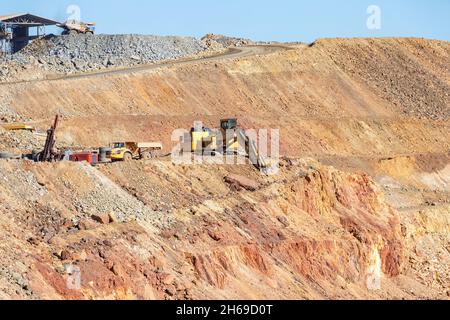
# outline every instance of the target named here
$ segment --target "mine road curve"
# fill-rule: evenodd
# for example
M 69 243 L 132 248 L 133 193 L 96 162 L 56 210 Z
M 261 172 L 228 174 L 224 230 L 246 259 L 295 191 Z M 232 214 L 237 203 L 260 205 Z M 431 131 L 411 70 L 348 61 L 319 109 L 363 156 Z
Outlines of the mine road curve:
M 281 50 L 288 50 L 291 48 L 286 45 L 251 45 L 253 46 L 236 47 L 230 48 L 225 52 L 199 58 L 189 58 L 167 61 L 158 63 L 135 66 L 132 67 L 118 68 L 111 70 L 102 70 L 93 72 L 63 76 L 46 80 L 76 79 L 106 75 L 123 74 L 127 74 L 142 71 L 157 69 L 162 67 L 187 65 L 196 63 L 217 61 L 225 59 L 232 59 L 271 53 Z
M 129 67 L 120 67 L 113 69 L 90 72 L 68 75 L 49 77 L 42 79 L 8 82 L 1 83 L 0 85 L 8 85 L 22 83 L 28 83 L 46 81 L 68 80 L 111 75 L 124 74 L 129 74 L 137 72 L 156 69 L 164 67 L 188 65 L 197 63 L 218 61 L 226 59 L 231 59 L 247 57 L 251 56 L 268 54 L 282 50 L 288 50 L 293 49 L 288 45 L 249 45 L 251 46 L 236 47 L 230 48 L 225 52 L 199 58 L 189 58 L 166 61 L 158 63 L 148 64 Z

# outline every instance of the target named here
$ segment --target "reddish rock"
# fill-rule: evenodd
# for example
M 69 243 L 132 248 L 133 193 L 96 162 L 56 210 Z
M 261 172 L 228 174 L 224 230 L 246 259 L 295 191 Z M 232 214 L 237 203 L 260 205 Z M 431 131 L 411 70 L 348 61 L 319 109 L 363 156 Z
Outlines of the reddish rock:
M 109 224 L 111 222 L 109 214 L 99 214 L 95 215 L 92 215 L 91 218 L 95 221 L 102 224 Z
M 259 183 L 254 180 L 238 175 L 234 174 L 233 174 L 229 174 L 229 175 L 225 177 L 225 182 L 231 185 L 238 186 L 244 188 L 245 190 L 252 191 L 256 191 L 259 187 Z
M 288 220 L 285 216 L 281 216 L 277 217 L 277 219 L 284 227 L 288 227 L 290 224 Z
M 212 239 L 216 241 L 220 241 L 222 238 L 222 236 L 215 231 L 211 230 L 208 230 L 208 234 Z
M 123 269 L 119 264 L 115 263 L 114 263 L 111 269 L 111 270 L 116 276 L 120 276 L 124 275 L 124 273 Z
M 113 245 L 113 243 L 109 240 L 107 239 L 103 241 L 103 245 L 107 246 L 108 247 L 112 247 Z
M 73 227 L 73 222 L 70 220 L 66 219 L 64 222 L 63 226 L 65 229 L 69 229 Z
M 160 279 L 162 283 L 166 285 L 170 285 L 174 283 L 175 279 L 176 278 L 172 275 L 167 273 L 163 273 L 160 275 Z
M 72 258 L 72 256 L 68 250 L 62 250 L 58 255 L 59 258 L 64 261 L 68 260 Z
M 84 219 L 79 222 L 78 227 L 81 230 L 91 230 L 97 228 L 97 227 L 96 223 L 91 220 Z
M 162 237 L 165 239 L 169 239 L 175 236 L 176 232 L 177 231 L 171 230 L 165 230 L 161 232 L 160 235 Z

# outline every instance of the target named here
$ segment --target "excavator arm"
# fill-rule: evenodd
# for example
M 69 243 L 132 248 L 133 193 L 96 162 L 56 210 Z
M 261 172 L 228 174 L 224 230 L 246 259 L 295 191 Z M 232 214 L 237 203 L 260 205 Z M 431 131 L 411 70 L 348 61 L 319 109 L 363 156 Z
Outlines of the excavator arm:
M 267 164 L 266 160 L 260 153 L 256 143 L 253 139 L 251 139 L 246 135 L 244 130 L 240 129 L 237 129 L 238 140 L 243 141 L 245 145 L 245 148 L 248 156 L 253 165 L 258 169 L 262 170 L 266 168 L 267 168 Z

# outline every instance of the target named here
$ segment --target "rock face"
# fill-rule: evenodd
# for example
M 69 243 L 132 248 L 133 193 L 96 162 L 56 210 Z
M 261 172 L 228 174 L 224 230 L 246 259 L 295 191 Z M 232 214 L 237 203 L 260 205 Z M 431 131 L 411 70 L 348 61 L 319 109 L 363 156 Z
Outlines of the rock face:
M 318 50 L 325 49 L 339 68 L 346 71 L 349 75 L 360 77 L 362 82 L 383 98 L 392 102 L 395 108 L 401 108 L 406 104 L 414 107 L 403 110 L 404 114 L 420 118 L 437 119 L 450 119 L 449 106 L 450 96 L 448 88 L 448 82 L 445 78 L 449 71 L 447 63 L 449 56 L 449 42 L 429 42 L 422 39 L 410 39 L 406 42 L 401 39 L 388 39 L 381 41 L 374 39 L 360 39 L 356 41 L 320 40 L 315 45 Z M 407 75 L 415 74 L 413 82 Z M 377 54 L 372 54 L 376 50 Z
M 399 275 L 404 263 L 404 252 L 398 216 L 384 201 L 378 188 L 368 176 L 345 174 L 333 169 L 314 164 L 317 169 L 311 170 L 307 162 L 295 162 L 274 181 L 266 181 L 267 187 L 247 195 L 230 192 L 224 199 L 223 194 L 228 188 L 222 177 L 232 175 L 227 167 L 207 168 L 193 168 L 192 174 L 204 172 L 218 181 L 214 189 L 207 190 L 201 181 L 195 187 L 199 196 L 195 201 L 190 200 L 189 185 L 181 167 L 173 167 L 170 162 L 156 162 L 123 164 L 102 170 L 104 187 L 117 192 L 107 197 L 112 206 L 122 206 L 119 194 L 124 186 L 141 186 L 133 177 L 147 180 L 154 189 L 148 208 L 162 196 L 173 208 L 169 214 L 145 213 L 149 216 L 120 211 L 126 222 L 110 224 L 110 215 L 99 213 L 91 217 L 99 224 L 88 226 L 89 216 L 77 209 L 80 199 L 91 193 L 97 182 L 78 164 L 37 164 L 0 162 L 1 169 L 8 182 L 2 182 L 0 197 L 9 209 L 2 207 L 2 223 L 10 223 L 13 218 L 22 223 L 5 235 L 10 246 L 14 243 L 11 237 L 15 234 L 35 234 L 39 237 L 30 243 L 22 243 L 25 249 L 19 252 L 10 251 L 2 260 L 15 259 L 29 266 L 26 277 L 30 284 L 22 293 L 44 298 L 52 291 L 52 297 L 69 298 L 109 297 L 182 298 L 256 297 L 267 298 L 298 298 L 325 294 L 323 290 L 314 289 L 316 285 L 339 294 L 345 294 L 336 285 L 338 279 L 346 279 L 346 283 L 360 287 L 362 291 L 371 265 L 372 251 L 377 250 L 381 263 L 378 272 L 387 279 Z M 76 266 L 80 270 L 82 291 L 68 290 L 66 286 L 67 273 L 58 271 L 62 262 Z M 241 173 L 261 182 L 266 180 L 250 167 L 244 167 Z M 85 221 L 76 229 L 68 221 Z M 167 179 L 158 178 L 170 168 Z M 103 195 L 92 195 L 101 203 Z M 209 200 L 204 201 L 203 193 L 210 194 Z M 41 180 L 46 180 L 45 186 L 38 184 Z M 58 252 L 54 260 L 50 252 Z M 264 279 L 259 283 L 248 279 Z M 237 291 L 233 290 L 238 284 L 242 288 Z M 20 252 L 35 252 L 28 256 Z M 276 217 L 285 216 L 281 223 Z M 161 236 L 151 230 L 160 230 Z M 307 285 L 309 292 L 302 292 Z M 134 198 L 129 202 L 140 202 Z
M 201 40 L 207 43 L 213 45 L 211 44 L 217 43 L 223 46 L 224 47 L 229 47 L 233 46 L 237 47 L 242 46 L 255 44 L 254 42 L 249 39 L 238 38 L 234 37 L 230 37 L 222 35 L 210 34 L 206 34 Z
M 258 189 L 259 185 L 256 181 L 249 179 L 245 177 L 234 174 L 231 174 L 226 177 L 225 178 L 225 182 L 229 183 L 232 188 L 239 190 L 243 188 L 244 189 L 250 191 L 255 191 Z
M 7 160 L 0 161 L 0 298 L 223 299 L 267 298 L 272 299 L 393 299 L 446 299 L 450 281 L 450 136 L 448 88 L 450 49 L 449 42 L 410 39 L 327 39 L 310 46 L 302 45 L 259 47 L 256 55 L 248 53 L 235 59 L 222 57 L 147 70 L 47 81 L 3 84 L 0 88 L 1 119 L 29 121 L 44 130 L 56 112 L 63 114 L 56 140 L 64 145 L 93 146 L 111 142 L 111 135 L 132 141 L 162 141 L 170 150 L 172 130 L 189 127 L 198 119 L 211 128 L 216 128 L 221 118 L 238 116 L 243 128 L 279 128 L 282 158 L 278 175 L 265 177 L 250 165 L 174 165 L 169 157 L 92 167 L 78 163 L 36 163 Z M 32 145 L 32 136 L 0 131 L 0 147 L 19 149 Z M 103 224 L 92 221 L 92 216 L 102 217 Z M 421 83 L 428 83 L 426 90 L 418 87 Z

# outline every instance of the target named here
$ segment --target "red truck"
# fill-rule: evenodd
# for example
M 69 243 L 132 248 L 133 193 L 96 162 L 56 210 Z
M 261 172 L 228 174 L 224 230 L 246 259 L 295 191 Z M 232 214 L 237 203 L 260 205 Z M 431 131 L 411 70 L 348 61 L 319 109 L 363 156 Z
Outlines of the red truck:
M 70 155 L 70 161 L 76 162 L 80 162 L 85 161 L 94 166 L 99 162 L 98 155 L 98 153 L 92 152 L 78 152 Z

